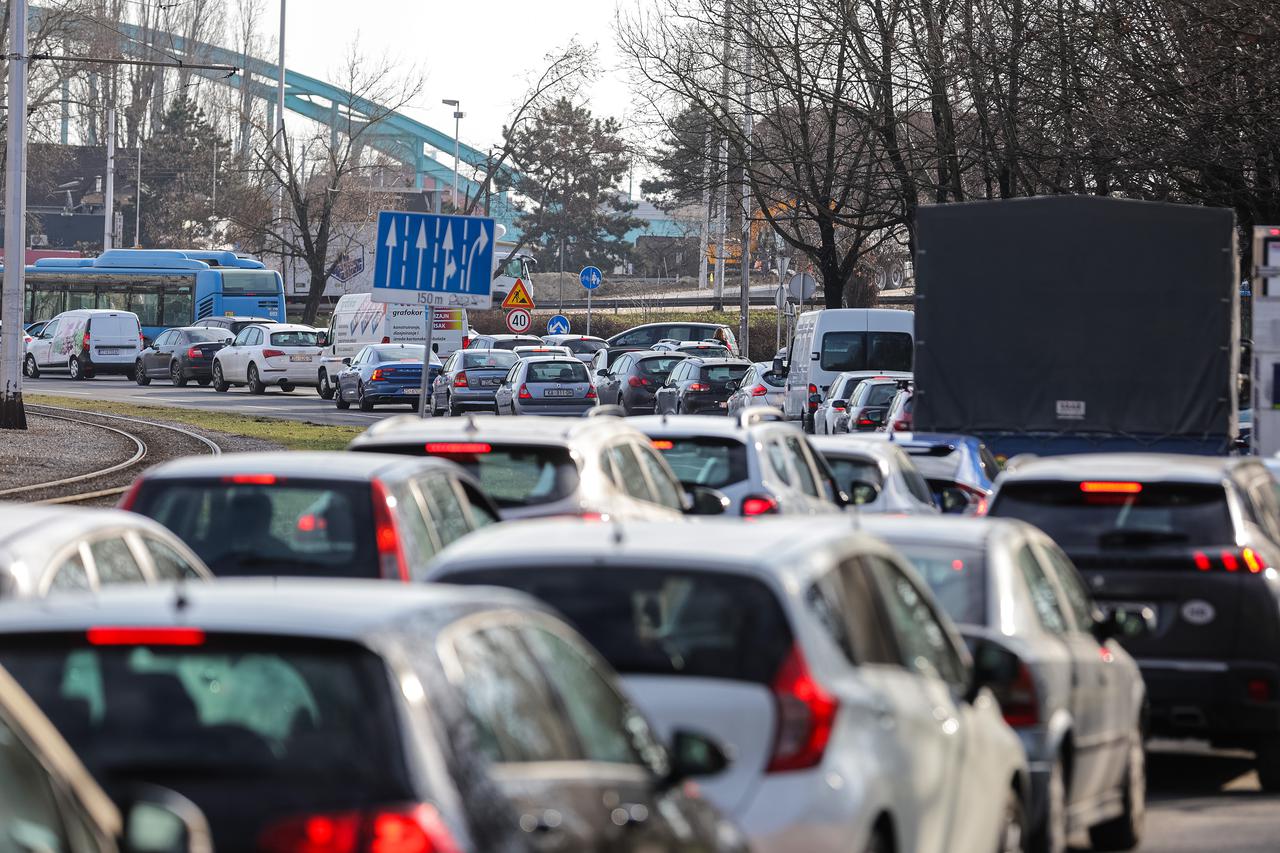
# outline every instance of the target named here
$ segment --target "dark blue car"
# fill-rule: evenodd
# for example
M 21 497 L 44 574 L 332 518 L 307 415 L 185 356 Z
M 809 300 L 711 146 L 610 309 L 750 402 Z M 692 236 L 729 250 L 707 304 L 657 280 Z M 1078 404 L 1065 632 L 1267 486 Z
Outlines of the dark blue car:
M 355 403 L 365 412 L 372 411 L 376 405 L 405 405 L 416 408 L 420 397 L 424 348 L 421 344 L 391 344 L 366 345 L 353 359 L 343 359 L 346 366 L 336 377 L 335 403 L 338 409 L 345 410 Z M 428 388 L 442 367 L 433 354 L 430 369 Z

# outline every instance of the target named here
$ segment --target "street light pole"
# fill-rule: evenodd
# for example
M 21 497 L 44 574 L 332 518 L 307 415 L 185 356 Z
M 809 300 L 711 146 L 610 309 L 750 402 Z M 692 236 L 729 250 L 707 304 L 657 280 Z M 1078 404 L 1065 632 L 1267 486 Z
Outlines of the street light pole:
M 458 192 L 460 157 L 460 120 L 466 116 L 460 109 L 460 101 L 456 99 L 445 99 L 441 102 L 445 105 L 454 107 L 453 116 L 455 120 L 455 142 L 453 179 L 451 199 L 455 212 L 461 209 L 458 200 Z
M 0 308 L 0 318 L 9 333 L 3 335 L 0 356 L 2 364 L 3 388 L 0 394 L 0 429 L 26 429 L 27 425 L 22 396 L 22 377 L 23 307 L 26 239 L 25 220 L 27 110 L 26 105 L 28 65 L 27 48 L 28 0 L 12 0 L 10 8 L 10 57 L 7 101 L 8 111 L 5 201 L 5 239 L 6 257 L 3 280 L 3 304 Z
M 137 167 L 135 185 L 135 239 L 134 248 L 138 249 L 142 248 L 140 237 L 140 219 L 142 184 L 141 182 L 142 164 L 142 148 L 143 144 L 141 132 L 138 133 L 138 141 Z
M 285 86 L 286 0 L 280 0 L 280 11 L 277 92 L 277 101 L 274 120 L 272 147 L 279 158 L 279 165 L 284 166 L 284 130 Z M 280 243 L 280 271 L 283 280 L 286 274 L 285 263 L 286 251 L 284 222 L 285 187 L 283 181 L 277 189 L 276 208 L 276 216 L 279 223 Z

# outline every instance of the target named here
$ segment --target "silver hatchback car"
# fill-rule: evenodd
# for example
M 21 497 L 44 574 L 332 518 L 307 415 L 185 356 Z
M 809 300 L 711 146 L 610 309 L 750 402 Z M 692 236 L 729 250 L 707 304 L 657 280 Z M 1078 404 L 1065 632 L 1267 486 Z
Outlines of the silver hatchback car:
M 495 414 L 525 415 L 580 416 L 598 405 L 597 393 L 585 365 L 571 355 L 546 357 L 542 356 L 524 358 L 511 368 L 495 391 Z
M 908 453 L 895 443 L 881 440 L 867 440 L 857 436 L 824 436 L 809 436 L 809 444 L 822 455 L 835 475 L 838 486 L 862 512 L 914 515 L 937 515 L 939 511 L 927 482 Z

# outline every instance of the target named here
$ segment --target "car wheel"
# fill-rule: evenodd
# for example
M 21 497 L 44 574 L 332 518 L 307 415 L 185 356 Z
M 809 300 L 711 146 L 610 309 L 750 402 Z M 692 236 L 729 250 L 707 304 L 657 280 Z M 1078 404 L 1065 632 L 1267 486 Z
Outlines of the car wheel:
M 260 378 L 258 368 L 253 364 L 249 364 L 247 371 L 247 380 L 248 388 L 251 394 L 260 395 L 265 393 L 266 387 Z
M 327 371 L 321 370 L 319 373 L 317 391 L 320 397 L 325 400 L 332 399 L 335 393 L 334 388 L 330 383 Z
M 295 386 L 291 383 L 286 381 L 281 381 L 279 386 L 282 392 L 289 393 L 295 390 Z
M 40 372 L 33 355 L 27 355 L 24 364 L 24 374 L 27 378 L 34 379 L 39 379 Z
M 150 377 L 148 376 L 143 368 L 141 361 L 135 363 L 134 370 L 134 378 L 137 385 L 142 386 L 146 386 L 150 384 Z
M 1137 848 L 1141 842 L 1145 822 L 1146 792 L 1147 783 L 1145 761 L 1145 749 L 1141 732 L 1135 729 L 1130 738 L 1124 782 L 1123 801 L 1123 812 L 1115 818 L 1090 828 L 1089 833 L 1093 851 L 1125 851 Z M 1274 791 L 1275 787 L 1268 788 L 1264 778 L 1263 789 Z
M 462 413 L 460 409 L 454 405 L 453 401 L 450 399 L 447 405 L 448 416 L 455 417 L 461 416 Z M 495 413 L 497 408 L 495 405 Z
M 350 402 L 345 399 L 343 393 L 341 384 L 340 382 L 334 385 L 334 392 L 333 399 L 337 409 L 345 411 L 350 408 Z
M 374 408 L 374 404 L 366 399 L 363 386 L 359 385 L 357 389 L 357 398 L 360 410 L 363 412 L 371 412 Z
M 1270 736 L 1262 739 L 1255 747 L 1255 768 L 1259 777 L 1261 788 L 1268 792 L 1280 792 L 1280 736 Z
M 220 393 L 225 392 L 229 389 L 230 384 L 225 381 L 220 363 L 215 362 L 213 366 L 213 386 L 215 391 Z
M 1029 846 L 1031 853 L 1064 853 L 1067 844 L 1066 831 L 1066 792 L 1067 788 L 1065 768 L 1060 758 L 1055 761 L 1050 773 L 1045 794 L 1046 800 L 1043 820 L 1036 829 Z
M 1022 799 L 1017 790 L 1011 788 L 1008 793 L 1004 816 L 1001 826 L 1001 831 L 997 849 L 998 853 L 1024 853 L 1025 835 L 1025 814 Z
M 202 387 L 206 387 L 210 385 L 211 380 L 208 378 L 198 378 L 197 381 L 198 385 Z
M 69 359 L 68 366 L 69 373 L 72 380 L 81 380 L 85 378 L 84 371 L 78 357 L 73 356 Z
M 183 374 L 179 361 L 175 360 L 171 362 L 170 371 L 170 376 L 172 384 L 176 387 L 185 387 L 188 383 L 188 378 Z
M 865 849 L 865 853 L 893 853 L 893 847 L 891 839 L 887 831 L 881 827 L 877 827 L 873 831 L 872 837 L 869 839 Z

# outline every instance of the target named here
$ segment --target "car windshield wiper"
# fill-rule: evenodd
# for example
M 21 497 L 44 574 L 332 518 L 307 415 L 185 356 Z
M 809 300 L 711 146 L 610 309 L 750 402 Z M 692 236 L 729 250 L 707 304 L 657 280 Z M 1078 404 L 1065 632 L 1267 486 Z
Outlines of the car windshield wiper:
M 1116 528 L 1102 533 L 1098 537 L 1099 547 L 1121 547 L 1131 545 L 1149 545 L 1184 542 L 1188 540 L 1187 534 L 1175 531 Z

